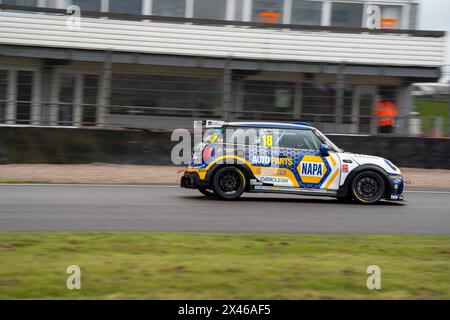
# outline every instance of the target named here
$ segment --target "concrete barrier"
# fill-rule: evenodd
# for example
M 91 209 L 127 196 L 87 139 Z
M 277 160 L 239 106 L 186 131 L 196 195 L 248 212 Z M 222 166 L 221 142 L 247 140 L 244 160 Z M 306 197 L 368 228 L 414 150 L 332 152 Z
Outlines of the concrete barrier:
M 450 169 L 450 139 L 444 139 L 409 137 L 391 137 L 369 136 L 328 136 L 332 141 L 341 148 L 348 152 L 373 155 L 379 156 L 390 160 L 398 166 L 403 167 L 437 169 Z
M 171 133 L 165 132 L 131 131 L 122 131 L 89 129 L 46 128 L 20 127 L 0 127 L 0 164 L 77 164 L 100 163 L 150 165 L 171 165 L 171 151 L 176 142 L 170 142 Z M 338 146 L 350 152 L 381 156 L 392 161 L 398 166 L 405 167 L 439 169 L 450 169 L 450 139 L 409 138 L 393 137 L 357 136 L 340 136 L 329 136 Z
M 1 127 L 0 132 L 0 161 L 4 164 L 76 164 L 99 163 L 124 164 L 170 164 L 170 153 L 174 143 L 170 143 L 170 132 L 122 131 L 89 129 L 43 128 Z

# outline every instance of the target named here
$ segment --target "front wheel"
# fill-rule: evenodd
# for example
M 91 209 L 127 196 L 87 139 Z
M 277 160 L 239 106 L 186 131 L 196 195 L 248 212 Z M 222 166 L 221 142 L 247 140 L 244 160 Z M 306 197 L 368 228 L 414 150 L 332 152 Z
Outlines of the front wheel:
M 238 168 L 230 166 L 221 168 L 217 171 L 213 178 L 212 185 L 214 193 L 224 200 L 236 200 L 242 195 L 245 190 L 246 184 L 246 179 L 244 175 Z
M 357 201 L 358 202 L 364 204 L 374 204 L 378 202 L 384 196 L 385 190 L 385 183 L 382 177 L 378 173 L 370 171 L 359 173 L 354 179 L 352 183 L 352 194 Z

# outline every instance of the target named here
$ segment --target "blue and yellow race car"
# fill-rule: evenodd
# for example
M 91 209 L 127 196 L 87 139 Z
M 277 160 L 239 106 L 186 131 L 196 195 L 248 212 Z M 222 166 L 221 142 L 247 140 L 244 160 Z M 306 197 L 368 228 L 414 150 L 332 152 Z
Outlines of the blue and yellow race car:
M 373 204 L 382 199 L 393 200 L 403 200 L 403 177 L 400 170 L 391 161 L 378 157 L 348 153 L 339 148 L 317 129 L 303 123 L 295 124 L 260 122 L 229 122 L 209 120 L 205 122 L 206 128 L 202 142 L 194 146 L 191 162 L 181 180 L 181 187 L 199 190 L 203 195 L 229 200 L 236 200 L 245 192 L 275 193 L 328 196 L 335 197 L 341 200 L 353 200 L 365 204 Z

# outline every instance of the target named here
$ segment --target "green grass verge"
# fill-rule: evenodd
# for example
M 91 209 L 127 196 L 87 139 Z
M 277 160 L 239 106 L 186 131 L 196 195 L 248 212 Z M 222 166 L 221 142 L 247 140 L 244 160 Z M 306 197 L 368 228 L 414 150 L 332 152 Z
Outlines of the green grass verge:
M 441 117 L 443 122 L 443 128 L 444 132 L 443 133 L 448 135 L 448 111 L 449 113 L 448 101 L 442 101 L 434 100 L 422 99 L 416 101 L 416 111 L 419 112 L 421 117 Z M 433 121 L 424 121 L 422 124 L 422 130 L 426 131 L 431 129 L 434 126 Z
M 0 233 L 0 299 L 221 299 L 450 299 L 450 236 L 388 235 L 306 235 L 284 234 L 131 233 Z M 369 291 L 366 287 L 366 267 L 373 264 L 381 266 L 382 275 L 382 290 Z M 82 273 L 82 290 L 66 290 L 66 268 L 70 265 L 80 265 Z

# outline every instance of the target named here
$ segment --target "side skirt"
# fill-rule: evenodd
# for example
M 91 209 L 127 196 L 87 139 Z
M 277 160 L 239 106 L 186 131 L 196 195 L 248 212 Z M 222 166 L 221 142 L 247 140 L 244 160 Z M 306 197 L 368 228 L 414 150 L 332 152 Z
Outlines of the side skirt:
M 337 190 L 324 190 L 318 189 L 296 188 L 289 187 L 267 186 L 252 186 L 250 190 L 251 193 L 271 193 L 288 194 L 303 195 L 318 196 L 322 196 L 337 197 L 338 195 Z

